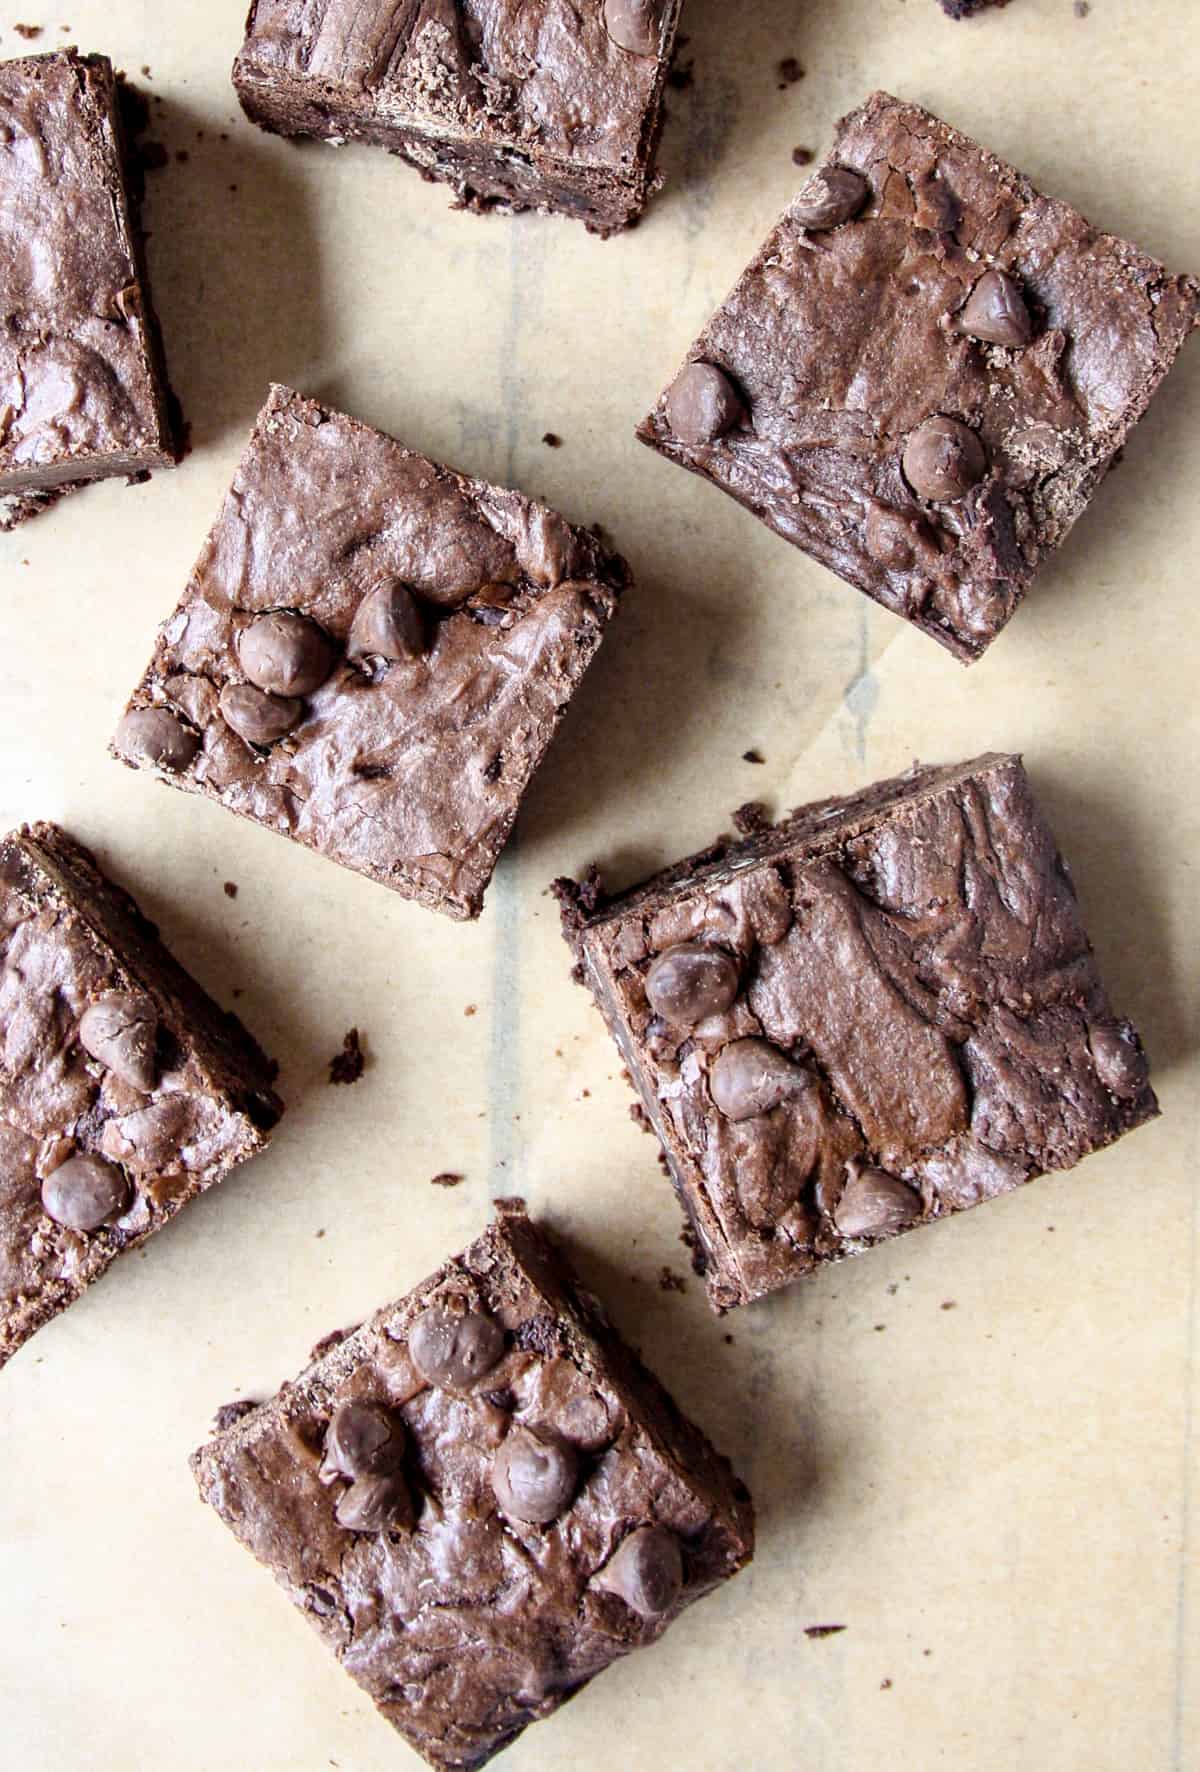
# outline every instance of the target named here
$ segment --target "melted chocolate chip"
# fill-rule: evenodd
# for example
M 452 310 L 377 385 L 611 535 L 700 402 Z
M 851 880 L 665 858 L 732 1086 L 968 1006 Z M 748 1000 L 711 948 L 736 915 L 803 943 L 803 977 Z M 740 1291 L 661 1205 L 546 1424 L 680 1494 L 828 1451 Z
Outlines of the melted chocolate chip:
M 731 1006 L 737 995 L 739 982 L 738 969 L 731 956 L 721 949 L 696 943 L 684 943 L 667 950 L 652 963 L 645 977 L 645 993 L 651 1009 L 675 1027 L 690 1029 L 709 1017 L 722 1014 Z
M 80 1021 L 79 1040 L 85 1051 L 136 1090 L 148 1094 L 154 1089 L 156 1069 L 155 1063 L 158 1022 L 153 1006 L 147 998 L 111 991 L 89 1006 Z
M 725 1118 L 738 1122 L 766 1114 L 787 1100 L 814 1087 L 814 1078 L 805 1067 L 796 1063 L 765 1039 L 750 1037 L 731 1042 L 722 1049 L 712 1067 L 709 1082 L 711 1096 Z
M 133 710 L 125 715 L 118 727 L 115 737 L 115 747 L 124 757 L 137 762 L 146 762 L 173 772 L 181 771 L 191 762 L 199 747 L 199 737 L 165 708 L 149 707 Z
M 578 1475 L 578 1459 L 573 1449 L 563 1443 L 543 1440 L 522 1426 L 514 1426 L 495 1455 L 491 1476 L 492 1488 L 503 1512 L 515 1519 L 526 1523 L 544 1525 L 556 1519 L 571 1501 Z
M 356 1399 L 341 1403 L 333 1415 L 326 1433 L 320 1478 L 328 1484 L 340 1477 L 351 1480 L 366 1476 L 383 1476 L 395 1471 L 403 1459 L 405 1439 L 403 1425 L 392 1412 L 380 1404 Z
M 1012 277 L 1003 272 L 990 270 L 980 278 L 960 314 L 959 323 L 963 332 L 976 339 L 1012 348 L 1018 348 L 1028 344 L 1033 336 L 1033 321 L 1019 286 Z
M 412 592 L 400 580 L 390 579 L 375 586 L 360 603 L 350 630 L 346 654 L 354 663 L 370 657 L 379 657 L 391 662 L 419 656 L 427 649 L 424 627 L 418 604 Z
M 675 1535 L 662 1527 L 653 1526 L 637 1529 L 625 1539 L 597 1579 L 599 1585 L 620 1597 L 633 1610 L 646 1619 L 660 1617 L 669 1612 L 678 1600 L 683 1588 L 683 1565 L 679 1541 Z
M 115 1166 L 92 1154 L 80 1154 L 69 1159 L 52 1172 L 43 1183 L 41 1193 L 42 1205 L 49 1217 L 62 1226 L 80 1232 L 91 1232 L 119 1217 L 130 1201 L 130 1188 L 126 1176 Z
M 917 497 L 930 502 L 953 502 L 963 497 L 985 474 L 987 465 L 984 447 L 975 432 L 958 420 L 938 415 L 927 420 L 911 433 L 904 447 L 902 465 L 905 478 Z
M 1120 1099 L 1129 1100 L 1139 1095 L 1148 1082 L 1148 1064 L 1129 1023 L 1096 1023 L 1089 1028 L 1088 1039 L 1089 1047 L 1097 1075 L 1105 1088 Z
M 671 431 L 683 443 L 694 446 L 712 443 L 734 427 L 744 416 L 743 403 L 728 376 L 714 364 L 697 361 L 687 364 L 671 385 L 666 396 L 666 418 Z
M 274 695 L 286 697 L 303 696 L 316 690 L 330 676 L 336 657 L 333 642 L 313 619 L 288 611 L 276 611 L 257 617 L 242 634 L 237 649 L 242 668 L 251 684 Z
M 389 1528 L 409 1528 L 413 1519 L 412 1499 L 403 1476 L 397 1471 L 381 1475 L 365 1475 L 358 1478 L 341 1495 L 336 1503 L 335 1516 L 339 1525 L 350 1531 L 366 1534 L 379 1533 Z
M 850 220 L 863 207 L 870 189 L 867 181 L 860 173 L 844 167 L 826 166 L 814 173 L 801 189 L 791 206 L 790 215 L 800 226 L 812 230 L 828 230 Z
M 609 37 L 621 48 L 632 54 L 648 57 L 658 55 L 661 38 L 661 0 L 604 0 L 604 23 Z
M 268 746 L 278 741 L 294 728 L 303 716 L 304 704 L 299 698 L 277 696 L 249 684 L 228 684 L 222 689 L 218 703 L 220 712 L 227 725 L 250 745 Z
M 479 1311 L 458 1314 L 435 1305 L 426 1309 L 414 1322 L 409 1334 L 409 1353 L 420 1375 L 429 1383 L 439 1388 L 468 1389 L 494 1369 L 504 1352 L 504 1332 L 492 1318 Z
M 918 1219 L 922 1210 L 919 1196 L 906 1184 L 882 1169 L 868 1166 L 852 1168 L 834 1215 L 835 1226 L 843 1236 L 852 1238 L 885 1236 L 904 1230 Z

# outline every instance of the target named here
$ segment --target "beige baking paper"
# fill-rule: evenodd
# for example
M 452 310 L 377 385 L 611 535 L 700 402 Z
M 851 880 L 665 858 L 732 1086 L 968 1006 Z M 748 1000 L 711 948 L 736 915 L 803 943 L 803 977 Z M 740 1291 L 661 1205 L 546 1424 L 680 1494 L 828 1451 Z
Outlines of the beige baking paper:
M 1174 268 L 1200 271 L 1200 49 L 1192 0 L 1021 0 L 974 23 L 952 24 L 933 0 L 688 0 L 684 23 L 695 84 L 670 93 L 662 194 L 638 229 L 606 244 L 565 219 L 475 219 L 381 152 L 281 144 L 241 120 L 228 79 L 246 0 L 23 0 L 0 10 L 0 55 L 24 53 L 18 20 L 144 73 L 170 163 L 149 181 L 152 280 L 194 449 L 176 475 L 91 489 L 0 543 L 0 791 L 3 825 L 54 817 L 98 850 L 198 977 L 277 1054 L 288 1111 L 269 1155 L 202 1200 L 31 1343 L 0 1377 L 0 1767 L 10 1772 L 383 1772 L 418 1765 L 279 1592 L 197 1499 L 185 1459 L 226 1399 L 263 1394 L 298 1369 L 315 1339 L 404 1291 L 482 1227 L 491 1195 L 519 1192 L 568 1236 L 585 1274 L 675 1393 L 734 1460 L 758 1499 L 761 1538 L 754 1568 L 508 1750 L 510 1772 L 800 1772 L 1193 1772 L 1200 1766 L 1197 1403 L 1198 632 L 1200 343 L 1192 343 L 1088 517 L 985 661 L 969 671 L 772 536 L 716 491 L 642 450 L 631 430 L 799 183 L 793 147 L 823 151 L 835 119 L 878 85 L 928 105 Z M 1154 1059 L 1164 1118 L 1075 1172 L 912 1236 L 718 1322 L 690 1274 L 683 1294 L 661 1289 L 661 1272 L 688 1273 L 676 1209 L 595 1010 L 571 981 L 546 882 L 599 857 L 619 884 L 709 841 L 751 796 L 779 810 L 907 766 L 1019 747 L 1070 856 L 1106 977 Z M 478 926 L 459 928 L 207 804 L 117 767 L 104 744 L 197 553 L 270 378 L 293 383 L 475 473 L 520 485 L 616 537 L 638 582 L 532 790 Z M 370 1066 L 354 1088 L 330 1088 L 326 1067 L 351 1025 L 364 1031 Z M 783 56 L 807 72 L 781 85 Z

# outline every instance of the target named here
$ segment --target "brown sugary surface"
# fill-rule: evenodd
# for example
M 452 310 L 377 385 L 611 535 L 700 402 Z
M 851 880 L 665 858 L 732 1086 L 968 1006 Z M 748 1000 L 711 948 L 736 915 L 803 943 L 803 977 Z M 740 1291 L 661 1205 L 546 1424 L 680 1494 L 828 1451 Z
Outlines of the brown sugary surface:
M 271 1066 L 238 1022 L 218 1009 L 171 959 L 130 899 L 99 875 L 90 856 L 56 827 L 41 825 L 11 835 L 0 844 L 0 1295 L 0 1365 L 38 1328 L 78 1296 L 120 1253 L 144 1241 L 187 1202 L 262 1147 L 282 1108 L 270 1087 Z M 131 991 L 152 995 L 166 1038 L 154 1090 L 145 1095 L 87 1056 L 78 1042 L 79 1023 L 89 1004 L 108 991 Z M 86 1236 L 57 1225 L 41 1209 L 40 1190 L 43 1177 L 77 1151 L 94 1153 L 119 1166 L 133 1184 L 132 1204 L 116 1222 Z
M 18 495 L 28 487 L 53 487 L 92 476 L 171 464 L 172 448 L 124 186 L 111 63 L 66 52 L 0 64 L 0 311 L 5 317 L 0 336 L 0 526 L 10 526 L 34 509 Z
M 1116 1023 L 1079 917 L 1073 885 L 1016 757 L 989 757 L 956 771 L 918 771 L 849 801 L 802 809 L 775 832 L 729 848 L 692 877 L 682 868 L 598 911 L 575 935 L 586 973 L 670 1159 L 673 1180 L 701 1244 L 712 1302 L 725 1307 L 779 1288 L 820 1263 L 862 1251 L 865 1242 L 837 1231 L 834 1217 L 854 1162 L 880 1166 L 920 1195 L 919 1223 L 970 1207 L 1050 1170 L 1067 1168 L 1158 1112 L 1147 1080 L 1127 1098 L 1112 1094 L 1093 1060 L 1088 1036 Z M 737 959 L 741 986 L 733 1006 L 686 1035 L 653 1016 L 644 977 L 656 954 L 697 938 L 714 943 Z M 712 1065 L 729 1041 L 756 1036 L 802 1061 L 817 1082 L 816 1092 L 736 1123 L 719 1112 L 709 1091 Z
M 746 1563 L 754 1546 L 750 1500 L 725 1463 L 620 1342 L 595 1301 L 581 1292 L 553 1246 L 511 1206 L 483 1237 L 407 1298 L 380 1311 L 262 1406 L 198 1452 L 192 1460 L 203 1497 L 286 1590 L 391 1723 L 436 1767 L 476 1767 L 619 1656 L 656 1640 L 679 1612 Z M 418 1506 L 415 1529 L 374 1535 L 350 1534 L 335 1521 L 335 1496 L 317 1477 L 326 1427 L 338 1402 L 351 1397 L 383 1402 L 400 1413 L 408 1439 L 407 1476 Z M 474 1395 L 460 1397 L 426 1386 L 409 1359 L 406 1340 L 413 1320 L 431 1302 L 453 1300 L 487 1312 L 506 1329 L 507 1352 Z M 581 1482 L 569 1508 L 548 1526 L 525 1526 L 500 1514 L 488 1480 L 493 1455 L 515 1422 L 566 1439 L 581 1458 Z M 667 1527 L 682 1541 L 686 1587 L 670 1614 L 648 1622 L 593 1581 L 627 1533 L 649 1523 Z
M 1044 558 L 1064 541 L 1200 315 L 1200 287 L 1112 236 L 1099 234 L 1071 206 L 1038 193 L 1021 174 L 927 112 L 877 93 L 839 125 L 829 163 L 860 171 L 871 191 L 860 217 L 832 231 L 807 232 L 789 211 L 688 354 L 725 368 L 748 401 L 749 421 L 710 445 L 690 446 L 672 435 L 663 400 L 639 430 L 642 440 L 731 493 L 787 539 L 970 663 L 1009 620 Z M 923 507 L 905 482 L 899 462 L 906 437 L 936 413 L 966 421 L 984 441 L 990 466 L 986 478 L 958 503 Z M 1031 299 L 1037 325 L 1033 342 L 1021 351 L 985 345 L 962 334 L 954 318 L 988 268 L 1013 274 Z M 921 523 L 907 567 L 890 567 L 872 555 L 866 532 L 871 513 L 901 524 Z
M 589 534 L 517 493 L 467 479 L 412 452 L 367 426 L 279 387 L 272 393 L 182 601 L 160 632 L 152 662 L 130 705 L 164 704 L 179 712 L 202 737 L 202 747 L 185 772 L 165 777 L 454 917 L 476 916 L 520 799 L 617 605 L 626 569 Z M 360 601 L 384 577 L 399 578 L 420 594 L 449 575 L 459 582 L 504 584 L 509 601 L 500 609 L 469 605 L 440 615 L 429 651 L 371 678 L 342 658 L 326 683 L 308 698 L 303 722 L 264 756 L 237 737 L 216 711 L 222 685 L 242 679 L 235 641 L 257 612 L 284 606 L 312 616 L 343 648 Z

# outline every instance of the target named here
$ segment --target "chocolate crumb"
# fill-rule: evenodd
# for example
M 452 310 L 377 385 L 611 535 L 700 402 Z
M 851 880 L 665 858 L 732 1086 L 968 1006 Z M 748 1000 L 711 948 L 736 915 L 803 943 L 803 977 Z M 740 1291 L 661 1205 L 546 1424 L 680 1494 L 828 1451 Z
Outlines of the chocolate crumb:
M 662 1291 L 667 1292 L 685 1293 L 687 1289 L 686 1282 L 683 1277 L 674 1272 L 669 1266 L 663 1265 L 660 1271 L 658 1284 Z
M 13 28 L 18 35 L 27 40 L 35 40 L 41 37 L 43 30 L 43 26 L 18 23 Z
M 551 448 L 558 448 L 562 446 L 562 439 L 558 434 L 548 431 L 542 435 L 542 443 Z
M 353 1084 L 361 1077 L 365 1068 L 365 1056 L 360 1041 L 357 1027 L 350 1029 L 344 1037 L 342 1051 L 329 1062 L 329 1083 L 334 1084 Z
M 215 1432 L 223 1433 L 257 1408 L 259 1404 L 249 1399 L 240 1399 L 220 1406 L 215 1413 L 213 1420 Z
M 749 749 L 742 754 L 742 760 L 747 763 L 759 765 L 765 764 L 766 760 L 758 749 Z
M 892 1689 L 893 1683 L 890 1678 L 885 1678 L 880 1683 L 880 1690 L 884 1691 Z
M 326 1231 L 324 1228 L 320 1228 L 315 1234 L 315 1239 L 318 1240 L 323 1239 L 326 1235 Z
M 140 70 L 142 76 L 147 79 L 151 79 L 152 77 L 151 69 L 149 65 L 143 64 Z
M 828 1624 L 805 1627 L 804 1634 L 808 1639 L 819 1640 L 845 1631 L 847 1627 L 843 1624 Z
M 805 77 L 805 70 L 794 55 L 780 59 L 777 65 L 777 74 L 779 78 L 779 90 L 785 90 L 788 86 L 796 84 Z
M 1075 18 L 1084 19 L 1089 15 L 1091 8 L 1088 0 L 1075 0 L 1073 10 Z
M 792 151 L 792 160 L 795 165 L 802 167 L 811 164 L 815 157 L 813 149 L 802 146 L 795 146 Z
M 957 1308 L 957 1303 L 953 1300 L 947 1300 L 942 1302 L 940 1308 L 944 1311 L 948 1311 Z
M 723 1338 L 726 1345 L 734 1345 L 734 1341 L 735 1339 L 732 1333 L 726 1333 Z
M 443 1171 L 431 1177 L 431 1185 L 446 1188 L 455 1188 L 465 1180 L 465 1175 L 457 1172 Z
M 732 820 L 739 834 L 743 836 L 751 836 L 765 829 L 770 822 L 765 807 L 759 802 L 748 801 L 734 810 Z
M 238 886 L 236 882 L 226 880 L 223 884 L 223 891 L 226 896 L 231 899 L 235 899 L 238 894 Z
M 465 1017 L 473 1017 L 477 1012 L 477 1006 L 473 1003 L 465 1006 L 463 1013 Z
M 875 1332 L 884 1332 L 886 1329 L 886 1324 L 881 1323 L 877 1323 L 873 1326 Z

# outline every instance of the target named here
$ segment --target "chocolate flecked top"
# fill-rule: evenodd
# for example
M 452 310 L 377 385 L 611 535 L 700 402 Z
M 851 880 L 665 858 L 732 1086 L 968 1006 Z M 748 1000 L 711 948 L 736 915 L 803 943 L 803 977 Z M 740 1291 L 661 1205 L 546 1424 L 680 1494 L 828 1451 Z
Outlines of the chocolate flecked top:
M 114 753 L 453 917 L 475 917 L 524 791 L 601 639 L 627 580 L 626 567 L 591 534 L 517 493 L 464 477 L 409 451 L 378 431 L 283 388 L 274 388 L 181 603 L 159 633 L 154 656 L 114 737 Z
M 1200 315 L 1200 288 L 1116 237 L 1099 233 L 1069 205 L 1038 193 L 1022 175 L 928 113 L 879 93 L 840 123 L 828 165 L 816 171 L 690 352 L 688 362 L 638 432 L 642 440 L 678 463 L 713 480 L 785 538 L 970 663 L 1007 623 L 1040 566 L 1080 516 Z
M 101 874 L 90 854 L 54 825 L 41 824 L 12 833 L 0 843 L 0 1365 L 33 1333 L 73 1300 L 123 1252 L 143 1242 L 192 1198 L 263 1148 L 282 1107 L 271 1085 L 274 1069 L 235 1017 L 220 1010 L 170 956 L 131 899 Z
M 270 1402 L 237 1420 L 192 1459 L 202 1494 L 246 1547 L 267 1566 L 390 1723 L 435 1767 L 476 1768 L 622 1654 L 655 1641 L 682 1610 L 742 1567 L 753 1551 L 753 1514 L 748 1495 L 722 1459 L 621 1342 L 594 1299 L 582 1291 L 554 1245 L 510 1201 L 485 1235 L 413 1293 L 333 1345 Z
M 0 528 L 35 510 L 38 496 L 74 481 L 171 465 L 174 456 L 163 378 L 123 164 L 116 78 L 107 58 L 66 51 L 0 64 L 0 433 Z
M 991 755 L 954 769 L 917 769 L 847 800 L 820 803 L 677 867 L 608 902 L 594 883 L 558 882 L 568 936 L 663 1145 L 713 1303 L 723 1309 L 779 1288 L 820 1264 L 861 1252 L 875 1242 L 1014 1189 L 1044 1171 L 1067 1168 L 1158 1112 L 1136 1031 L 1114 1013 L 1098 975 L 1070 877 L 1017 758 Z

